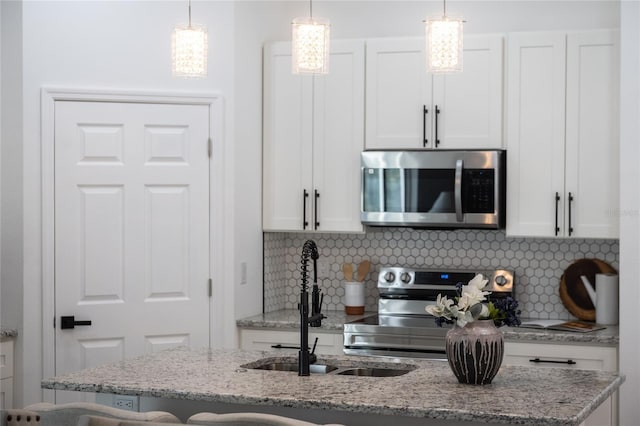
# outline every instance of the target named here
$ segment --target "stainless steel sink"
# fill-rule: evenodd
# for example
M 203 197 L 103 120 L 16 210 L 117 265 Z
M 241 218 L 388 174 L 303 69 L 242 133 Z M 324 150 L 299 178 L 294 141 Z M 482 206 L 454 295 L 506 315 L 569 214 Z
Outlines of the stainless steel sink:
M 271 362 L 249 368 L 264 370 L 281 371 L 298 371 L 298 364 L 290 362 Z M 309 367 L 310 373 L 317 374 L 326 374 L 330 372 L 338 369 L 339 368 L 331 365 L 317 364 L 311 364 Z
M 402 364 L 386 367 L 376 363 L 369 362 L 342 364 L 342 362 L 337 362 L 334 364 L 317 363 L 310 365 L 310 373 L 315 374 L 325 374 L 349 376 L 384 377 L 392 377 L 404 375 L 416 369 L 416 366 L 409 364 Z M 298 366 L 297 359 L 291 358 L 265 358 L 241 366 L 241 368 L 262 370 L 292 372 L 298 372 Z
M 413 370 L 406 369 L 384 368 L 349 368 L 336 372 L 337 375 L 367 376 L 370 377 L 391 377 L 400 376 L 408 373 Z

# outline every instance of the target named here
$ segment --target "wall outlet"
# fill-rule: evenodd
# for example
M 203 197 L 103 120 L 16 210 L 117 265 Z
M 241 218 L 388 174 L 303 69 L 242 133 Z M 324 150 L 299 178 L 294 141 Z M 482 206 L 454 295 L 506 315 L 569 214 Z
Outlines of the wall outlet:
M 117 408 L 135 412 L 139 411 L 139 397 L 135 396 L 119 395 L 114 395 L 113 406 Z
M 329 267 L 328 263 L 324 261 L 321 261 L 317 263 L 318 269 L 318 278 L 326 279 L 329 278 Z
M 248 262 L 244 261 L 240 263 L 240 284 L 243 285 L 247 284 L 247 263 Z

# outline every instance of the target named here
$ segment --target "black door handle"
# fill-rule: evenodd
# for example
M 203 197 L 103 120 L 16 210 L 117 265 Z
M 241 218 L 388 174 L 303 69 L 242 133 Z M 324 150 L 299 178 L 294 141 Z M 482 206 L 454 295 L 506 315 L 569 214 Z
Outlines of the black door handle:
M 76 325 L 77 326 L 89 326 L 93 324 L 90 320 L 76 321 L 74 316 L 61 316 L 61 329 L 74 329 Z
M 439 145 L 440 143 L 438 132 L 438 127 L 439 115 L 441 111 L 437 105 L 435 105 L 435 145 L 436 149 Z
M 427 147 L 428 143 L 428 140 L 426 134 L 426 117 L 428 113 L 428 110 L 426 106 L 427 105 L 423 105 L 423 147 Z

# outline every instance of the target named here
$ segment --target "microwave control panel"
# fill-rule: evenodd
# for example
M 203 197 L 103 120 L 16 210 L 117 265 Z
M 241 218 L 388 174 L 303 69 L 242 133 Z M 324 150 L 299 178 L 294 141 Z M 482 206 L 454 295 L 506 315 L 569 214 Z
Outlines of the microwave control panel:
M 492 213 L 495 209 L 495 174 L 493 169 L 465 169 L 463 172 L 463 201 L 463 211 L 469 213 Z

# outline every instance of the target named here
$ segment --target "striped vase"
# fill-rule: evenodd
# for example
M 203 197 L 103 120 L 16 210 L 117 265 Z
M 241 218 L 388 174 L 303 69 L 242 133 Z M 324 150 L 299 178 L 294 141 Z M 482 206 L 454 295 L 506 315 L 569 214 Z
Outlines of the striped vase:
M 490 384 L 500 368 L 504 353 L 504 345 L 503 334 L 494 324 L 493 320 L 479 320 L 468 323 L 463 327 L 454 326 L 446 333 L 446 352 L 449 365 L 460 383 L 481 385 Z

